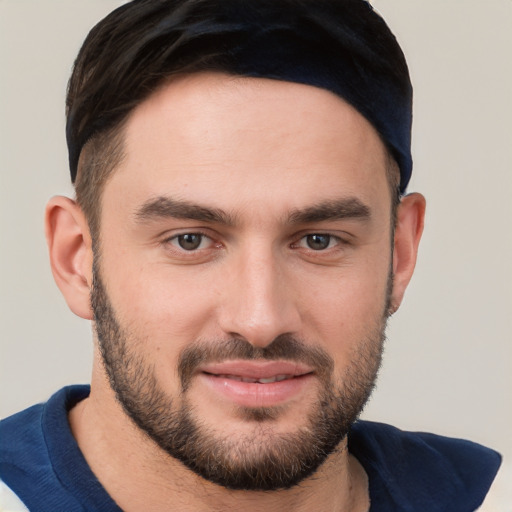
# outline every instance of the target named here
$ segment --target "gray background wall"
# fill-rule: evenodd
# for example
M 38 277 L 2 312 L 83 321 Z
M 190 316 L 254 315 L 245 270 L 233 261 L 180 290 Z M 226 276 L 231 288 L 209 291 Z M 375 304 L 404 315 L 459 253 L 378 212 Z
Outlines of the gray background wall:
M 425 430 L 472 439 L 494 447 L 512 459 L 512 63 L 512 0 L 373 0 L 373 5 L 382 13 L 400 41 L 408 58 L 415 90 L 414 146 L 415 168 L 410 190 L 424 192 L 428 201 L 426 228 L 417 269 L 403 306 L 391 322 L 385 360 L 377 390 L 364 416 L 414 430 Z M 68 179 L 64 127 L 64 99 L 66 83 L 74 57 L 90 26 L 123 1 L 107 0 L 0 0 L 0 340 L 0 416 L 4 416 L 45 398 L 64 384 L 89 381 L 91 354 L 90 325 L 70 314 L 50 274 L 43 233 L 43 213 L 46 200 L 53 194 L 73 194 Z

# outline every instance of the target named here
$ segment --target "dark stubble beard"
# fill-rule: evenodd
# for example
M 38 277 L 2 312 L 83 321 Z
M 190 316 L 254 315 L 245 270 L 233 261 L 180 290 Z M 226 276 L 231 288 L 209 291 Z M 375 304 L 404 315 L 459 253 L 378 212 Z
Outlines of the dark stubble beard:
M 147 360 L 142 348 L 144 344 L 119 324 L 101 278 L 96 257 L 91 298 L 96 332 L 105 370 L 118 401 L 134 423 L 165 452 L 205 479 L 229 489 L 258 490 L 266 491 L 291 488 L 314 473 L 347 435 L 351 425 L 355 422 L 372 392 L 381 362 L 391 282 L 389 277 L 387 297 L 383 301 L 383 313 L 381 317 L 369 320 L 370 327 L 366 337 L 360 340 L 343 374 L 335 378 L 333 359 L 320 347 L 313 347 L 291 336 L 280 336 L 265 348 L 255 348 L 243 339 L 233 338 L 208 342 L 198 341 L 190 344 L 179 356 L 177 369 L 181 385 L 180 396 L 170 397 L 160 386 L 155 375 L 154 368 Z M 304 411 L 309 410 L 306 421 L 295 432 L 284 434 L 273 430 L 273 423 L 279 416 L 279 408 L 239 408 L 238 413 L 246 421 L 255 424 L 250 435 L 230 436 L 211 431 L 191 405 L 187 392 L 195 371 L 200 364 L 228 359 L 283 359 L 305 363 L 313 368 L 321 389 L 317 400 L 311 404 L 304 404 Z

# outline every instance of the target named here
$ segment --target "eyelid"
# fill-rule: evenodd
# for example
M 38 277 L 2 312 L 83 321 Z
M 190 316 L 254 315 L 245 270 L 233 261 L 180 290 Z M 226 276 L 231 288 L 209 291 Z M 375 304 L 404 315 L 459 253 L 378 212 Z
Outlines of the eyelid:
M 345 242 L 338 236 L 332 234 L 322 233 L 310 233 L 301 237 L 295 244 L 298 248 L 302 248 L 315 253 L 320 253 L 335 249 L 341 245 Z M 307 238 L 310 236 L 315 236 L 315 235 L 329 238 L 329 242 L 328 246 L 322 249 L 314 249 L 307 246 Z M 301 244 L 304 242 L 304 245 Z
M 202 250 L 207 249 L 207 247 L 201 247 L 206 244 L 210 246 L 212 242 L 211 238 L 201 233 L 182 233 L 174 236 L 168 239 L 168 243 L 172 244 L 177 250 L 182 250 L 186 252 L 196 252 Z M 200 237 L 199 247 L 192 249 L 186 249 L 180 246 L 180 238 L 188 235 L 191 235 Z
M 194 257 L 194 256 L 214 248 L 219 248 L 223 245 L 213 237 L 211 232 L 202 228 L 185 228 L 171 232 L 173 234 L 165 233 L 160 243 L 170 252 L 179 253 L 180 257 Z M 199 235 L 205 239 L 209 240 L 208 246 L 191 250 L 187 250 L 174 243 L 180 236 L 189 235 Z
M 297 246 L 299 242 L 305 239 L 306 237 L 314 235 L 330 237 L 332 239 L 337 241 L 343 245 L 348 245 L 352 243 L 354 236 L 347 232 L 336 230 L 337 231 L 332 231 L 317 229 L 319 230 L 309 230 L 300 232 L 294 235 L 293 240 L 296 240 L 290 245 Z
M 200 227 L 198 228 L 193 227 L 191 228 L 183 227 L 185 228 L 181 228 L 170 230 L 168 230 L 160 235 L 161 238 L 164 243 L 182 236 L 189 234 L 201 235 L 202 236 L 213 240 L 214 238 L 209 230 Z

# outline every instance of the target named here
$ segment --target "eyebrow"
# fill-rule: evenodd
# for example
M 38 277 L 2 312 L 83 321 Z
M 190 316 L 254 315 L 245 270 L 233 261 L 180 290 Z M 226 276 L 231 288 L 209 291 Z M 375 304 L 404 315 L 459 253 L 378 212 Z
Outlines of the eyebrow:
M 160 196 L 147 201 L 139 208 L 135 211 L 135 217 L 138 222 L 143 223 L 158 219 L 172 218 L 194 220 L 204 222 L 225 224 L 231 226 L 235 224 L 235 219 L 226 212 L 220 209 L 202 206 L 182 200 L 178 200 L 173 198 Z
M 367 220 L 371 219 L 371 212 L 369 207 L 356 197 L 344 198 L 324 201 L 315 205 L 301 209 L 293 210 L 289 217 L 289 222 L 293 224 L 302 224 L 334 220 L 352 219 Z
M 135 217 L 138 222 L 143 223 L 158 219 L 173 218 L 190 220 L 234 226 L 237 222 L 234 216 L 219 208 L 203 206 L 186 201 L 164 196 L 159 196 L 145 202 L 135 213 Z M 303 224 L 333 220 L 352 219 L 368 220 L 371 216 L 370 208 L 358 199 L 353 197 L 324 201 L 306 208 L 293 210 L 288 217 L 288 223 L 293 224 Z

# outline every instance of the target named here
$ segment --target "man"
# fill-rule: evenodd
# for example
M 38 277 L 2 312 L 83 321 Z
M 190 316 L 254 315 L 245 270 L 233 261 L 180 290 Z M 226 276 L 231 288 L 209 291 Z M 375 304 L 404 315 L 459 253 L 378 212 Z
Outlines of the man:
M 94 322 L 95 356 L 91 388 L 71 387 L 58 392 L 47 404 L 36 406 L 3 421 L 1 474 L 5 490 L 31 510 L 410 510 L 474 511 L 482 503 L 500 464 L 497 453 L 466 441 L 402 432 L 390 426 L 356 421 L 373 388 L 381 358 L 386 320 L 399 306 L 413 271 L 423 224 L 425 201 L 420 194 L 404 195 L 412 168 L 410 150 L 411 88 L 403 53 L 381 18 L 363 0 L 313 1 L 143 1 L 129 2 L 93 28 L 78 57 L 69 87 L 67 137 L 76 201 L 57 196 L 47 207 L 46 230 L 54 276 L 73 313 Z

